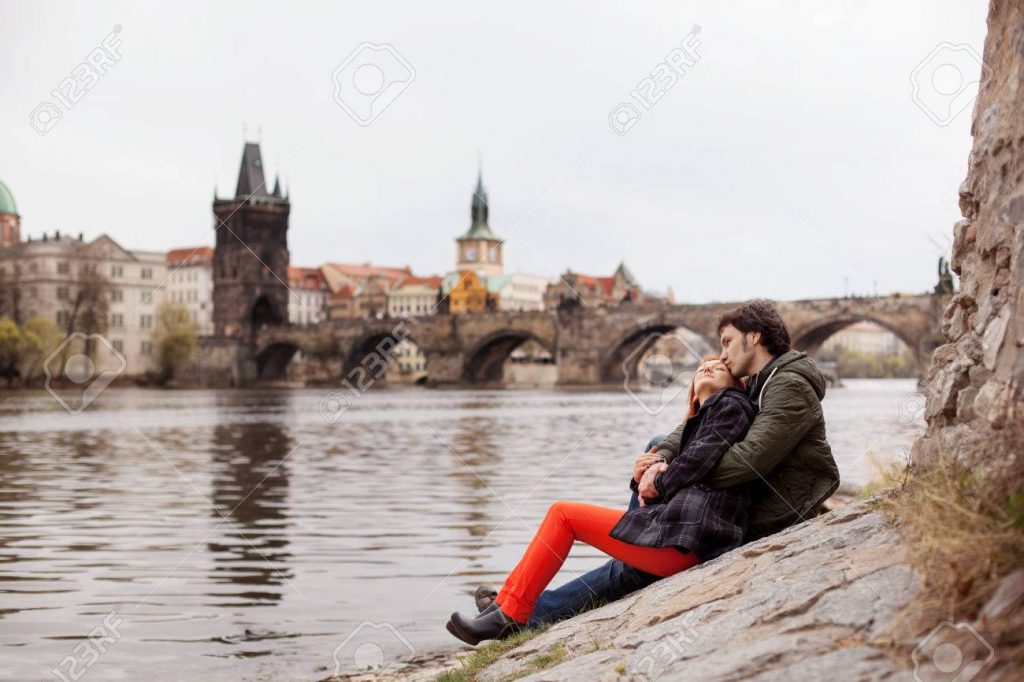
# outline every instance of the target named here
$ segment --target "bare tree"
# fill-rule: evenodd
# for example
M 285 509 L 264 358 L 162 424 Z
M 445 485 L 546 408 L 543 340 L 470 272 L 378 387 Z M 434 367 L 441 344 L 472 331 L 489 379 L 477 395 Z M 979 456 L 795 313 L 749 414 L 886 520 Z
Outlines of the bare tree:
M 85 264 L 79 269 L 77 278 L 72 288 L 71 307 L 67 319 L 65 332 L 70 336 L 74 332 L 86 334 L 106 334 L 109 326 L 109 283 L 103 275 L 99 274 L 94 265 Z M 90 338 L 86 340 L 84 353 L 93 358 L 95 351 L 95 340 Z

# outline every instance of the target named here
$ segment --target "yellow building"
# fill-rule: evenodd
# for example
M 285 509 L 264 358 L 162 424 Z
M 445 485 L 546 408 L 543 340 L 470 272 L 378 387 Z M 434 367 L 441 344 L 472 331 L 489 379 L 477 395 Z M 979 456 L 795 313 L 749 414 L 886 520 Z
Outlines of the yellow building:
M 460 314 L 465 313 L 476 314 L 497 308 L 497 301 L 495 296 L 489 293 L 487 286 L 475 271 L 471 270 L 466 272 L 451 273 L 447 279 L 445 288 L 448 294 L 450 314 Z

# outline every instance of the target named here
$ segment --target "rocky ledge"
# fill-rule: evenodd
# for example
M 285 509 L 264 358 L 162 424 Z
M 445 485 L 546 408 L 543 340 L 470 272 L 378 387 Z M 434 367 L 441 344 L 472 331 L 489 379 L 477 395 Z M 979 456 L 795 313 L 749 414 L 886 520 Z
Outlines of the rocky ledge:
M 659 582 L 621 600 L 566 620 L 510 652 L 479 673 L 478 680 L 495 681 L 520 677 L 524 680 L 700 680 L 822 679 L 840 672 L 842 679 L 912 679 L 912 661 L 905 647 L 894 646 L 900 611 L 916 597 L 920 580 L 906 561 L 901 538 L 869 500 L 849 505 Z M 535 673 L 539 658 L 559 664 Z

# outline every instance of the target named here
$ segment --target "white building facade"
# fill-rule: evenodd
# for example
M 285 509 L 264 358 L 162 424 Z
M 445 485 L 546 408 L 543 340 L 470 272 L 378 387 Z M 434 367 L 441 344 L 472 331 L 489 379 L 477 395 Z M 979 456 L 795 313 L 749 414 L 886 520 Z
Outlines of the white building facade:
M 327 319 L 328 304 L 331 293 L 324 276 L 319 268 L 288 267 L 288 284 L 289 290 L 288 307 L 289 323 L 299 325 L 319 324 Z
M 436 288 L 423 284 L 407 284 L 389 292 L 387 296 L 387 312 L 390 317 L 408 317 L 430 315 L 436 313 L 438 292 Z
M 509 274 L 486 278 L 489 291 L 498 295 L 498 309 L 504 311 L 542 311 L 545 307 L 545 293 L 552 280 L 541 276 L 518 273 Z
M 92 275 L 101 277 L 108 300 L 107 332 L 102 336 L 127 362 L 124 374 L 137 377 L 153 367 L 152 333 L 155 327 L 157 309 L 163 301 L 167 269 L 164 252 L 128 251 L 105 234 L 88 243 L 81 236 L 73 237 L 57 233 L 22 242 L 0 250 L 0 268 L 5 282 L 19 290 L 18 317 L 22 323 L 36 317 L 51 319 L 64 333 L 70 333 L 77 295 Z M 97 366 L 107 367 L 111 364 L 98 357 Z
M 213 248 L 204 246 L 169 251 L 166 256 L 168 271 L 165 299 L 169 302 L 183 306 L 196 326 L 197 334 L 201 336 L 213 335 Z

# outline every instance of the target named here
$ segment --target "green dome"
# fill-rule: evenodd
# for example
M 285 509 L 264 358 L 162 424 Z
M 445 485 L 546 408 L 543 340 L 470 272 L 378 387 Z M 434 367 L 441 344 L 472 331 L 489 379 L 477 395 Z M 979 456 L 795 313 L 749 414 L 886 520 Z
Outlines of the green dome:
M 17 214 L 16 206 L 13 195 L 4 183 L 0 180 L 0 214 Z

